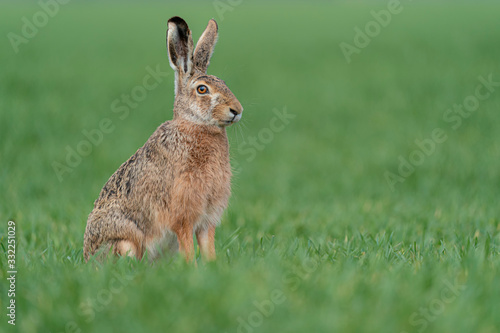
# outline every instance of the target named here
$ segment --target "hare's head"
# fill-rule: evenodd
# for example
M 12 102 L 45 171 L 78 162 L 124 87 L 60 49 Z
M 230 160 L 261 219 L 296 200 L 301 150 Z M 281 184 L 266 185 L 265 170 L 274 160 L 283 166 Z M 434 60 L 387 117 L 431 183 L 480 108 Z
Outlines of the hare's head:
M 207 27 L 194 48 L 191 32 L 186 22 L 181 17 L 173 17 L 168 20 L 167 43 L 170 65 L 175 71 L 175 93 L 174 118 L 182 118 L 198 124 L 211 125 L 222 127 L 227 126 L 240 120 L 243 109 L 240 103 L 226 85 L 224 81 L 214 76 L 205 74 L 216 43 L 218 26 L 214 19 L 210 20 Z

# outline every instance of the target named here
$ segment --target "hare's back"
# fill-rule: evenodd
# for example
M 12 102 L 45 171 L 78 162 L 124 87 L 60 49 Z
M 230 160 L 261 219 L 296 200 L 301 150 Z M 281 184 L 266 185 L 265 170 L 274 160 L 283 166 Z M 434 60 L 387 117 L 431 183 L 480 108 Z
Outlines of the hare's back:
M 122 205 L 137 210 L 136 205 L 147 204 L 151 199 L 164 200 L 158 196 L 164 196 L 165 192 L 171 185 L 175 176 L 176 166 L 183 157 L 182 140 L 176 132 L 178 132 L 168 122 L 161 125 L 141 148 L 125 162 L 116 171 L 108 180 L 101 191 L 100 195 L 95 204 L 96 208 L 109 201 L 118 201 Z

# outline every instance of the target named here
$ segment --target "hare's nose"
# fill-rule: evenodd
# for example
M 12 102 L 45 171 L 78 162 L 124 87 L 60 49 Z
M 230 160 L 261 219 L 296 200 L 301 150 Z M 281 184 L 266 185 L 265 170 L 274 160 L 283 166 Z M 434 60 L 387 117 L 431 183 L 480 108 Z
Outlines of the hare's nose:
M 229 105 L 229 108 L 230 112 L 234 115 L 238 115 L 242 113 L 243 112 L 243 108 L 239 101 L 235 99 L 235 100 L 231 101 L 233 102 Z
M 232 108 L 229 108 L 230 112 L 233 116 L 232 120 L 230 121 L 233 123 L 238 122 L 241 118 L 241 112 L 243 111 L 238 111 Z

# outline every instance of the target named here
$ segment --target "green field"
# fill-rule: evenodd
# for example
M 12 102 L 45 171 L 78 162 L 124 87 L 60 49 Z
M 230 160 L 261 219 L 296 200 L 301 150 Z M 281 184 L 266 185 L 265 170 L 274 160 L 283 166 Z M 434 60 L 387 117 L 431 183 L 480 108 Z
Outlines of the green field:
M 492 1 L 403 1 L 385 26 L 370 23 L 391 1 L 339 2 L 264 2 L 223 0 L 212 2 L 69 2 L 14 51 L 8 33 L 22 34 L 23 25 L 42 9 L 37 3 L 1 3 L 0 18 L 0 332 L 467 332 L 500 332 L 500 45 L 499 4 Z M 219 22 L 219 41 L 208 72 L 223 78 L 245 108 L 241 123 L 228 129 L 234 172 L 232 198 L 216 235 L 217 261 L 190 266 L 179 256 L 152 263 L 123 258 L 98 264 L 84 264 L 82 250 L 86 221 L 100 190 L 111 174 L 145 142 L 159 125 L 172 117 L 174 84 L 165 46 L 166 20 L 174 14 L 185 18 L 196 41 L 212 16 Z M 16 222 L 16 326 L 8 324 L 9 290 L 7 221 Z M 131 102 L 127 112 L 113 112 L 123 95 L 138 94 L 149 71 L 159 71 L 157 87 Z M 358 47 L 347 62 L 340 45 L 355 45 L 356 26 L 363 31 L 368 23 L 370 41 L 358 36 Z M 91 144 L 84 134 L 99 128 L 103 121 L 112 124 Z

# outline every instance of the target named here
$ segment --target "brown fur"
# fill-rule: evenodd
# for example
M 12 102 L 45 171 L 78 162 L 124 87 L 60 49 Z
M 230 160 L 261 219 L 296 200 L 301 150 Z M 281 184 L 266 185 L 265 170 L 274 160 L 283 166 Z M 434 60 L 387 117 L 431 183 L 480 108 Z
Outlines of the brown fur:
M 239 120 L 244 109 L 222 80 L 205 73 L 217 39 L 217 24 L 211 19 L 194 52 L 191 33 L 185 21 L 175 16 L 168 21 L 167 43 L 170 63 L 176 74 L 176 96 L 174 104 L 174 119 L 159 126 L 143 146 L 113 174 L 103 188 L 88 219 L 84 239 L 84 257 L 86 261 L 101 248 L 108 249 L 112 247 L 115 254 L 142 257 L 147 249 L 152 257 L 177 244 L 189 262 L 194 257 L 193 234 L 195 234 L 202 254 L 207 260 L 215 259 L 214 235 L 221 216 L 227 205 L 230 194 L 231 169 L 229 162 L 229 147 L 225 127 Z M 201 84 L 208 86 L 208 94 L 199 94 L 196 89 Z

